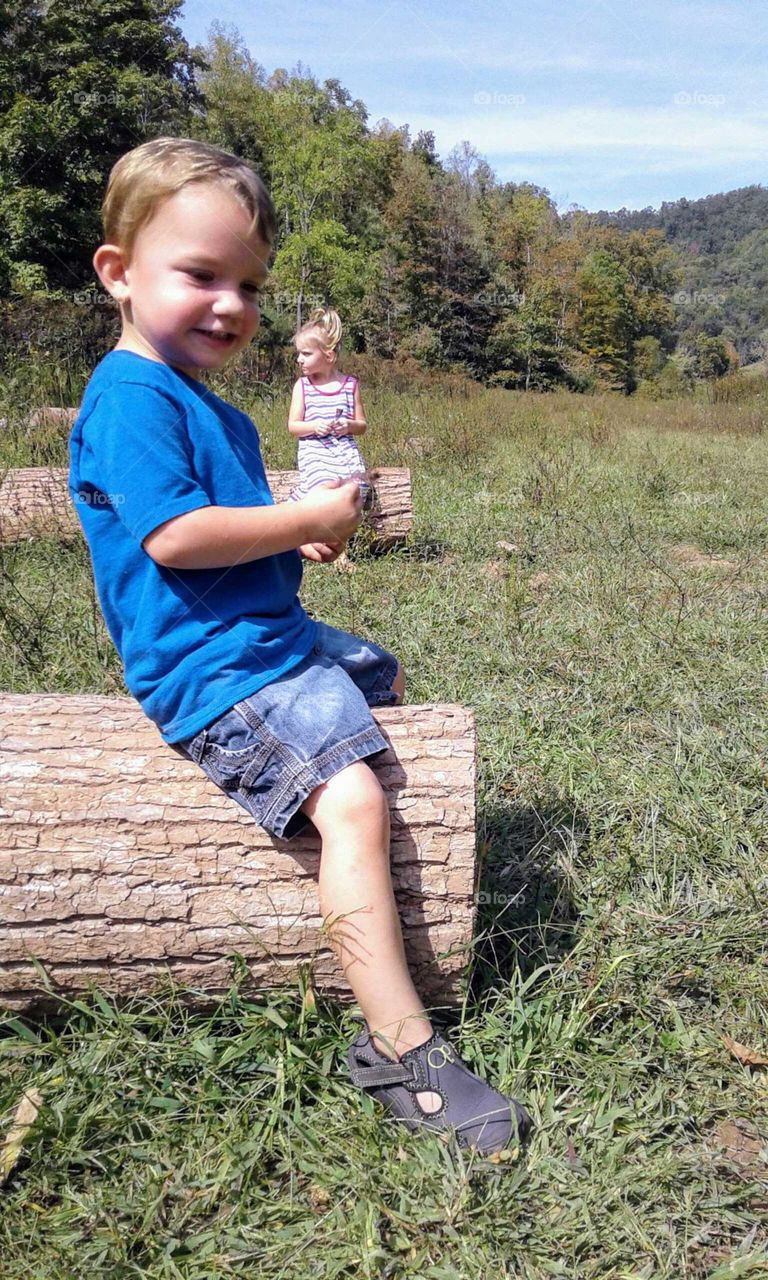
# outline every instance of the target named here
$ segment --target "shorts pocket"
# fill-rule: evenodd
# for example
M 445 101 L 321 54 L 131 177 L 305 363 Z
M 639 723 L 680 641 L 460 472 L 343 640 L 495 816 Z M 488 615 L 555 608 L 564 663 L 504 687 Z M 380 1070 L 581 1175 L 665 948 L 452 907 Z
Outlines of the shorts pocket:
M 199 764 L 212 780 L 224 791 L 236 791 L 250 786 L 262 771 L 270 753 L 269 749 L 265 749 L 257 745 L 252 748 L 242 748 L 232 751 L 221 748 L 211 744 L 206 744 Z
M 229 792 L 250 786 L 263 770 L 272 752 L 273 744 L 270 736 L 247 722 L 236 710 L 232 709 L 205 730 L 203 748 L 198 754 L 198 762 L 209 777 L 222 789 Z

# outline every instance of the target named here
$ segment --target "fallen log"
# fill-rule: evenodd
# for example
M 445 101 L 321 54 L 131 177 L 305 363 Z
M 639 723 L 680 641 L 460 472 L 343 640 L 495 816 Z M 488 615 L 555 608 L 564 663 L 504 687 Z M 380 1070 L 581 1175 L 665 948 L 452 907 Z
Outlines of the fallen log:
M 0 542 L 6 544 L 47 536 L 70 542 L 80 536 L 80 527 L 67 487 L 67 472 L 64 467 L 9 468 L 0 478 Z M 412 525 L 412 509 L 410 471 L 398 468 L 371 468 L 370 473 L 373 492 L 372 504 L 366 516 L 373 546 L 379 549 L 394 545 L 407 537 Z M 298 473 L 294 471 L 276 472 L 267 472 L 267 479 L 276 502 L 285 501 L 298 481 Z
M 79 407 L 44 406 L 32 412 L 27 420 L 28 427 L 32 429 L 62 427 L 67 430 L 72 426 L 79 412 Z
M 270 837 L 191 762 L 164 743 L 134 700 L 123 696 L 0 695 L 0 1005 L 13 1010 L 42 1008 L 94 986 L 115 996 L 151 992 L 169 978 L 194 991 L 190 1002 L 206 1003 L 229 987 L 235 966 L 246 965 L 245 990 L 295 983 L 308 964 L 314 987 L 347 1001 L 352 998 L 318 911 L 319 838 L 314 830 L 289 843 Z M 474 929 L 474 723 L 471 711 L 453 705 L 419 705 L 374 711 L 390 747 L 373 765 L 390 802 L 392 871 L 409 964 L 420 994 L 432 1005 L 457 1002 Z
M 66 468 L 36 467 L 9 469 L 0 476 L 0 543 L 7 544 L 48 536 L 64 542 L 71 541 L 81 535 L 81 529 L 68 493 Z

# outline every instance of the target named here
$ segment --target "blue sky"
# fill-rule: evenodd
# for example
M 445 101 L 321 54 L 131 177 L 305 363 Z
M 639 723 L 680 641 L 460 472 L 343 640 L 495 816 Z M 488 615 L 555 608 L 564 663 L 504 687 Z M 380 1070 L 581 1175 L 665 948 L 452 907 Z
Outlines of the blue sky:
M 189 42 L 204 43 L 212 18 L 237 26 L 253 56 L 269 71 L 302 63 L 319 79 L 336 78 L 369 109 L 371 125 L 383 117 L 413 130 L 432 129 L 443 158 L 460 140 L 469 140 L 489 162 L 500 180 L 531 181 L 547 188 L 561 209 L 575 203 L 588 209 L 655 206 L 682 196 L 692 198 L 768 180 L 768 7 L 760 0 L 731 0 L 727 3 L 608 0 L 541 0 L 537 3 L 368 0 L 280 4 L 270 0 L 216 0 L 185 0 L 180 23 Z

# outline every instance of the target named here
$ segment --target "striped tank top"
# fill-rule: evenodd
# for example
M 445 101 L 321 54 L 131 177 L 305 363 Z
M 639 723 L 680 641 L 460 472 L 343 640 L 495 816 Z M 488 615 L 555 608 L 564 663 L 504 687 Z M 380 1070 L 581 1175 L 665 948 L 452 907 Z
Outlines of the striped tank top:
M 354 437 L 350 435 L 340 437 L 311 435 L 299 438 L 298 445 L 299 484 L 292 496 L 296 498 L 304 497 L 313 487 L 335 478 L 359 478 L 361 492 L 364 498 L 370 488 L 363 476 L 365 465 Z M 302 376 L 300 380 L 303 398 L 305 422 L 332 422 L 340 417 L 354 419 L 354 399 L 357 379 L 350 375 L 343 379 L 340 387 L 332 391 L 325 391 L 313 384 L 308 377 Z

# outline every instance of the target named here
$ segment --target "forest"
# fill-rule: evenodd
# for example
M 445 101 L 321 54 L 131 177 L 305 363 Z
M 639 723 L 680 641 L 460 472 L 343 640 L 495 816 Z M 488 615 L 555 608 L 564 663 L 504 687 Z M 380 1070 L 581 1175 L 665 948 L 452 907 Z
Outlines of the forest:
M 742 365 L 762 360 L 768 347 L 768 189 L 755 185 L 693 201 L 683 199 L 662 204 L 660 210 L 601 212 L 595 215 L 596 222 L 625 231 L 661 229 L 667 242 L 678 252 L 682 276 L 681 287 L 673 294 L 678 342 L 685 348 L 698 333 L 722 337 L 734 346 Z
M 25 357 L 92 365 L 115 331 L 117 315 L 95 281 L 90 259 L 99 240 L 99 206 L 110 167 L 122 153 L 150 137 L 172 134 L 202 138 L 244 157 L 264 176 L 275 200 L 280 228 L 257 353 L 259 375 L 267 380 L 282 369 L 290 334 L 312 306 L 329 302 L 344 316 L 349 350 L 410 369 L 454 372 L 490 385 L 525 390 L 613 390 L 669 397 L 763 357 L 768 343 L 765 284 L 768 259 L 768 190 L 757 187 L 637 212 L 559 211 L 547 191 L 531 182 L 501 182 L 469 140 L 441 159 L 431 132 L 412 134 L 407 124 L 370 120 L 366 107 L 333 78 L 320 83 L 307 67 L 268 70 L 259 64 L 236 29 L 213 22 L 205 47 L 189 47 L 178 26 L 179 0 L 83 0 L 76 8 L 60 0 L 0 0 L 0 284 L 0 357 L 6 370 Z

